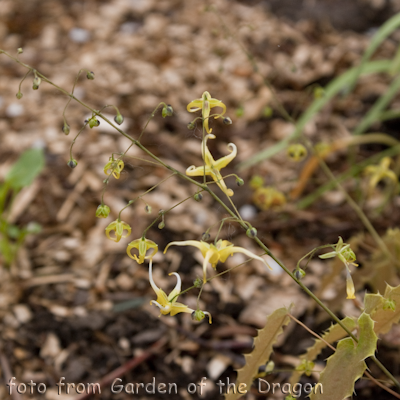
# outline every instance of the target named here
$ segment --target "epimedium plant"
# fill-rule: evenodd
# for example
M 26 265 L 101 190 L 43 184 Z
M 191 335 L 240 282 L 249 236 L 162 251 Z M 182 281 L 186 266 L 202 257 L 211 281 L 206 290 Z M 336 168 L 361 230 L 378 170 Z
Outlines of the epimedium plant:
M 22 99 L 21 84 L 31 72 L 33 76 L 32 90 L 38 90 L 43 82 L 49 83 L 69 98 L 64 110 L 62 130 L 67 136 L 71 131 L 65 114 L 71 100 L 76 101 L 91 112 L 92 116 L 85 121 L 71 143 L 68 166 L 73 169 L 80 165 L 73 155 L 73 145 L 87 126 L 91 129 L 98 127 L 102 119 L 131 142 L 129 146 L 123 153 L 112 153 L 104 168 L 105 179 L 100 203 L 96 211 L 97 218 L 108 218 L 111 210 L 109 205 L 104 203 L 104 197 L 110 178 L 119 179 L 125 165 L 124 158 L 132 146 L 137 146 L 156 163 L 172 173 L 139 196 L 131 200 L 119 211 L 118 218 L 107 226 L 104 233 L 108 239 L 117 242 L 131 235 L 131 226 L 122 219 L 123 211 L 140 199 L 146 203 L 146 211 L 151 214 L 153 209 L 145 202 L 144 196 L 173 176 L 186 180 L 198 188 L 193 195 L 180 201 L 169 209 L 159 211 L 155 219 L 144 231 L 141 237 L 130 242 L 126 248 L 127 255 L 139 264 L 149 263 L 149 283 L 157 297 L 150 302 L 160 310 L 160 314 L 173 316 L 179 313 L 189 313 L 196 322 L 207 318 L 212 323 L 211 313 L 199 307 L 203 287 L 211 280 L 231 270 L 226 270 L 210 277 L 208 273 L 209 264 L 215 271 L 219 262 L 223 263 L 233 254 L 240 253 L 269 267 L 268 263 L 262 256 L 267 255 L 276 263 L 321 307 L 329 314 L 335 324 L 322 338 L 318 337 L 319 343 L 330 344 L 341 339 L 321 376 L 321 381 L 327 386 L 335 379 L 341 382 L 343 397 L 353 392 L 355 382 L 367 369 L 364 359 L 371 358 L 391 381 L 400 389 L 400 384 L 393 376 L 375 357 L 377 334 L 387 331 L 389 326 L 400 319 L 399 289 L 388 287 L 384 295 L 369 295 L 379 297 L 366 297 L 364 313 L 357 319 L 340 319 L 302 282 L 308 262 L 302 266 L 302 262 L 324 248 L 330 247 L 332 251 L 318 256 L 322 259 L 337 258 L 345 265 L 347 299 L 355 299 L 355 288 L 351 275 L 350 267 L 357 266 L 355 252 L 340 236 L 336 244 L 323 245 L 313 250 L 300 259 L 293 273 L 280 261 L 258 237 L 256 228 L 242 218 L 232 199 L 234 193 L 224 180 L 232 175 L 223 176 L 223 170 L 237 156 L 237 147 L 233 142 L 227 145 L 229 154 L 218 159 L 214 158 L 208 146 L 208 141 L 218 139 L 210 125 L 210 118 L 221 118 L 224 124 L 232 124 L 231 118 L 225 116 L 226 107 L 223 102 L 212 97 L 208 90 L 187 105 L 187 111 L 191 113 L 201 112 L 187 127 L 193 130 L 199 122 L 202 127 L 202 138 L 199 149 L 203 162 L 200 166 L 188 166 L 185 172 L 180 171 L 158 157 L 142 144 L 141 140 L 151 119 L 160 108 L 164 118 L 173 116 L 173 107 L 165 103 L 160 103 L 153 112 L 144 128 L 137 138 L 130 136 L 119 127 L 124 119 L 116 106 L 108 105 L 97 111 L 73 95 L 81 70 L 78 74 L 71 92 L 61 88 L 35 69 L 1 49 L 3 54 L 26 68 L 28 72 L 22 80 L 16 97 Z M 212 242 L 209 227 L 200 240 L 173 241 L 166 246 L 164 253 L 172 246 L 190 246 L 199 249 L 203 257 L 203 277 L 195 280 L 192 287 L 182 290 L 181 278 L 177 272 L 170 273 L 178 279 L 175 288 L 168 294 L 155 283 L 153 276 L 153 259 L 158 250 L 158 245 L 148 237 L 150 228 L 157 224 L 161 230 L 165 225 L 165 215 L 190 198 L 200 202 L 204 193 L 208 193 L 230 216 L 221 220 L 219 229 Z M 259 367 L 269 361 L 275 341 L 290 318 L 297 321 L 287 309 L 278 309 L 268 319 L 266 325 L 259 333 L 252 353 L 246 356 L 246 364 L 238 373 L 238 382 L 249 386 L 257 376 Z M 246 231 L 247 236 L 255 241 L 263 253 L 258 255 L 219 237 L 223 224 L 228 221 L 236 223 Z M 262 179 L 254 176 L 251 183 L 260 205 L 284 204 L 285 200 L 282 194 L 272 188 L 264 187 Z M 370 178 L 370 189 L 374 188 L 380 180 L 397 181 L 396 175 L 389 168 L 390 161 L 383 159 L 380 164 L 367 168 L 366 173 Z M 293 382 L 298 381 L 303 373 L 309 374 L 318 351 L 308 350 L 301 363 L 293 375 Z M 297 162 L 307 157 L 307 148 L 301 143 L 286 143 L 288 157 Z M 197 308 L 193 309 L 177 299 L 192 289 L 199 289 Z M 341 381 L 339 376 L 343 364 L 342 360 L 347 357 L 357 363 L 357 368 L 349 371 Z M 113 123 L 102 113 L 106 107 L 112 107 L 117 111 Z M 239 176 L 235 175 L 237 186 L 242 186 L 244 182 Z M 86 78 L 94 80 L 94 72 L 86 71 Z M 223 198 L 212 189 L 217 186 L 223 194 Z M 313 156 L 322 159 L 323 155 L 316 150 Z M 238 398 L 242 393 L 234 393 L 227 398 Z M 313 398 L 328 398 L 313 393 Z M 383 385 L 367 373 L 376 384 Z M 214 108 L 221 108 L 221 112 L 214 112 Z M 374 321 L 379 321 L 380 325 L 374 325 Z M 22 49 L 18 49 L 18 54 L 22 54 Z M 357 334 L 352 333 L 356 327 Z

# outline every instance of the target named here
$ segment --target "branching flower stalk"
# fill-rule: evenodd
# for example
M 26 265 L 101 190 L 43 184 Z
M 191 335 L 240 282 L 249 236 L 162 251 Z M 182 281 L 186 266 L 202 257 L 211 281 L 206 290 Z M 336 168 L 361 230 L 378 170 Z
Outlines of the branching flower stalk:
M 0 52 L 7 56 L 30 71 L 35 71 L 37 77 L 48 83 L 70 98 L 75 100 L 85 108 L 92 112 L 92 115 L 100 117 L 122 135 L 131 141 L 131 145 L 127 150 L 134 145 L 138 147 L 159 164 L 181 178 L 195 185 L 201 190 L 208 193 L 232 218 L 232 220 L 237 222 L 246 232 L 249 228 L 249 224 L 241 219 L 238 215 L 221 200 L 220 197 L 211 190 L 206 183 L 200 183 L 174 168 L 163 161 L 139 142 L 145 130 L 140 134 L 139 139 L 135 139 L 118 127 L 99 111 L 94 109 L 54 83 L 28 65 L 4 51 L 0 49 Z M 257 243 L 259 247 L 277 263 L 317 304 L 329 314 L 332 319 L 340 325 L 355 342 L 358 342 L 356 337 L 344 326 L 336 315 L 325 305 L 278 259 L 273 254 L 265 244 L 255 235 L 252 239 Z M 400 389 L 400 384 L 384 366 L 373 355 L 372 359 L 390 380 Z M 370 228 L 373 233 L 374 238 L 377 239 L 378 244 L 385 249 L 386 254 L 388 250 L 379 237 L 371 225 Z M 355 209 L 358 215 L 362 216 L 363 222 L 370 225 L 369 221 L 356 204 Z M 151 115 L 146 125 L 154 116 L 156 110 L 162 105 L 166 103 L 161 103 Z M 325 164 L 325 168 L 329 171 L 330 178 L 334 180 L 334 176 Z M 348 196 L 343 187 L 344 194 Z

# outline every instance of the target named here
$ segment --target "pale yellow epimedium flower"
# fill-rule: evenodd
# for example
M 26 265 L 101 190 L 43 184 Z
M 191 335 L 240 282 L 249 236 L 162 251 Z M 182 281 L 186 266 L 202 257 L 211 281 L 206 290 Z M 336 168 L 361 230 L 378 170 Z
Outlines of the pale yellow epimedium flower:
M 186 171 L 186 175 L 191 176 L 202 176 L 207 175 L 212 177 L 212 178 L 220 188 L 227 196 L 231 196 L 234 194 L 233 190 L 227 188 L 227 187 L 220 172 L 221 169 L 226 167 L 237 155 L 237 148 L 235 144 L 231 143 L 228 144 L 228 148 L 232 151 L 229 155 L 223 157 L 216 161 L 211 154 L 207 146 L 207 139 L 215 139 L 215 135 L 210 134 L 205 136 L 204 140 L 202 141 L 203 157 L 205 166 L 196 167 L 193 165 L 189 167 Z
M 212 98 L 209 92 L 205 91 L 202 95 L 202 98 L 194 100 L 187 105 L 187 111 L 191 112 L 195 112 L 201 110 L 202 110 L 203 125 L 205 129 L 208 134 L 212 132 L 212 129 L 209 128 L 209 119 L 211 108 L 217 107 L 221 107 L 223 110 L 220 115 L 214 117 L 216 120 L 221 115 L 223 115 L 226 111 L 226 106 L 219 100 Z
M 114 242 L 119 242 L 121 238 L 124 238 L 130 235 L 131 231 L 131 227 L 126 223 L 118 219 L 109 224 L 106 229 L 106 236 L 111 240 L 116 241 Z M 115 232 L 114 233 L 113 237 L 109 234 L 113 232 Z
M 152 274 L 152 262 L 150 259 L 149 268 L 149 280 L 151 285 L 157 296 L 157 300 L 151 300 L 150 303 L 155 305 L 159 308 L 162 315 L 169 315 L 173 316 L 181 312 L 193 314 L 191 315 L 195 317 L 195 320 L 199 321 L 203 319 L 207 314 L 209 318 L 209 322 L 211 325 L 211 314 L 205 311 L 194 310 L 185 305 L 181 303 L 177 302 L 177 300 L 181 292 L 181 279 L 178 273 L 174 272 L 168 275 L 175 275 L 177 279 L 177 283 L 174 289 L 173 289 L 168 296 L 162 289 L 158 288 L 153 279 Z
M 389 169 L 391 161 L 390 157 L 383 157 L 378 165 L 373 165 L 367 166 L 364 171 L 366 175 L 370 175 L 369 187 L 372 191 L 381 180 L 386 179 L 394 182 L 394 184 L 397 184 L 398 180 L 396 175 L 394 171 Z
M 146 258 L 152 260 L 153 256 L 157 253 L 158 249 L 158 245 L 154 242 L 143 237 L 130 242 L 127 248 L 127 252 L 128 256 L 136 261 L 141 265 Z M 135 254 L 131 253 L 132 249 L 138 249 L 139 257 Z M 154 250 L 148 255 L 146 255 L 147 251 L 151 249 Z
M 355 299 L 355 289 L 353 281 L 349 270 L 347 268 L 346 285 L 347 299 Z
M 124 162 L 121 160 L 115 160 L 111 159 L 105 166 L 104 168 L 104 172 L 106 175 L 110 175 L 112 174 L 117 180 L 118 178 L 119 180 L 121 171 L 124 169 Z
M 267 263 L 264 259 L 254 254 L 248 250 L 241 247 L 234 246 L 230 241 L 220 239 L 215 245 L 212 243 L 210 244 L 206 242 L 202 241 L 196 241 L 192 240 L 184 241 L 177 241 L 169 243 L 165 249 L 164 254 L 167 250 L 169 246 L 173 245 L 184 246 L 193 246 L 199 248 L 204 258 L 203 267 L 203 282 L 205 283 L 207 279 L 206 272 L 208 263 L 210 263 L 215 270 L 217 265 L 219 261 L 223 263 L 227 260 L 227 258 L 235 253 L 242 253 L 251 258 L 256 259 L 262 262 L 270 269 L 272 269 Z

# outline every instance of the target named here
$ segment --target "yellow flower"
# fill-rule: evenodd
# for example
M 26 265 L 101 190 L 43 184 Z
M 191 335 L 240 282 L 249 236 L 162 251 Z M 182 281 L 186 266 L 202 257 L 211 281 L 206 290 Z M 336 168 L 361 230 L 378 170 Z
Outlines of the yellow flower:
M 152 260 L 153 256 L 157 253 L 158 249 L 158 245 L 154 242 L 143 237 L 142 238 L 134 240 L 135 241 L 130 242 L 127 248 L 127 252 L 128 256 L 136 261 L 140 264 L 142 264 L 146 258 Z M 139 253 L 139 258 L 134 254 L 131 253 L 131 250 L 134 248 L 138 249 Z M 152 253 L 146 256 L 146 252 L 150 249 L 153 249 Z
M 339 236 L 338 244 L 334 245 L 335 249 L 334 251 L 324 254 L 319 256 L 319 258 L 324 259 L 333 258 L 337 256 L 345 265 L 347 269 L 351 265 L 357 266 L 359 265 L 354 262 L 356 260 L 356 256 L 354 252 L 350 247 L 350 244 L 344 243 L 342 237 Z
M 104 168 L 104 172 L 106 175 L 110 175 L 111 173 L 117 180 L 118 178 L 119 180 L 121 171 L 124 169 L 124 162 L 121 160 L 115 160 L 111 159 L 105 166 Z
M 281 206 L 286 203 L 286 199 L 283 193 L 271 186 L 265 187 L 260 187 L 256 189 L 253 195 L 253 201 L 256 206 L 262 210 L 267 210 L 273 207 Z
M 189 167 L 186 171 L 186 175 L 191 176 L 199 176 L 208 175 L 212 177 L 212 178 L 224 193 L 228 196 L 231 196 L 235 193 L 230 189 L 228 189 L 221 175 L 220 170 L 225 167 L 236 157 L 237 153 L 237 148 L 235 144 L 229 142 L 228 146 L 231 150 L 230 154 L 219 159 L 220 160 L 215 161 L 210 152 L 207 146 L 207 140 L 210 138 L 215 140 L 215 135 L 211 134 L 205 136 L 204 140 L 202 143 L 203 155 L 205 166 L 196 167 L 193 165 Z
M 347 299 L 355 299 L 355 289 L 353 281 L 349 270 L 347 269 L 346 285 Z
M 226 111 L 226 106 L 219 100 L 211 98 L 210 92 L 206 91 L 203 94 L 201 99 L 194 100 L 188 104 L 187 109 L 188 112 L 195 112 L 202 109 L 202 117 L 204 122 L 203 123 L 205 129 L 208 134 L 212 132 L 212 129 L 209 128 L 209 117 L 211 108 L 217 107 L 221 107 L 223 110 L 221 114 L 222 116 Z M 215 119 L 219 118 L 220 114 L 219 116 L 214 117 Z
M 388 157 L 384 157 L 378 165 L 371 165 L 366 167 L 364 171 L 368 175 L 372 175 L 369 182 L 369 186 L 370 190 L 373 190 L 379 182 L 383 179 L 388 179 L 392 181 L 397 185 L 398 180 L 396 175 L 394 171 L 390 170 L 389 167 L 392 160 Z
M 293 161 L 298 162 L 302 161 L 307 155 L 307 149 L 301 144 L 293 144 L 288 147 L 287 152 L 288 157 Z
M 256 259 L 264 263 L 267 267 L 271 269 L 271 268 L 264 259 L 243 248 L 234 246 L 230 241 L 220 239 L 216 244 L 217 245 L 207 243 L 203 241 L 195 241 L 191 240 L 178 242 L 172 242 L 168 244 L 164 251 L 164 255 L 167 250 L 169 246 L 173 245 L 184 246 L 193 246 L 199 248 L 204 258 L 203 267 L 203 282 L 205 283 L 207 279 L 206 275 L 206 271 L 208 263 L 211 263 L 212 267 L 216 270 L 216 266 L 219 261 L 223 263 L 227 260 L 227 258 L 235 253 L 242 253 L 246 255 L 251 258 Z
M 151 300 L 150 303 L 155 305 L 159 308 L 162 315 L 166 315 L 170 314 L 172 316 L 182 312 L 187 313 L 194 315 L 196 320 L 198 321 L 204 318 L 204 315 L 208 315 L 209 319 L 209 323 L 211 324 L 211 314 L 205 311 L 194 310 L 185 305 L 181 303 L 177 302 L 177 300 L 181 292 L 181 279 L 178 273 L 174 272 L 168 275 L 175 275 L 177 278 L 177 283 L 175 287 L 168 296 L 163 290 L 157 287 L 153 279 L 152 274 L 152 262 L 150 259 L 149 268 L 149 280 L 151 285 L 157 296 L 157 300 Z
M 114 242 L 119 242 L 121 238 L 124 238 L 130 235 L 131 231 L 131 227 L 126 223 L 118 219 L 108 225 L 106 229 L 106 236 L 111 240 L 116 241 Z M 111 232 L 114 231 L 115 233 L 115 237 L 110 236 L 110 232 Z M 128 232 L 124 234 L 124 231 Z

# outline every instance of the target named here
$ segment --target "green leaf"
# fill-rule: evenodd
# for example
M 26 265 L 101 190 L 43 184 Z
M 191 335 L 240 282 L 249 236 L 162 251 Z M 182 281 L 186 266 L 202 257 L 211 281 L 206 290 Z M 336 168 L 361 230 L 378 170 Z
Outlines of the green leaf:
M 259 367 L 267 363 L 272 352 L 272 345 L 276 342 L 277 338 L 283 331 L 282 327 L 288 324 L 290 320 L 287 314 L 288 310 L 284 307 L 279 309 L 278 309 L 268 316 L 266 324 L 264 328 L 258 331 L 258 335 L 254 340 L 254 350 L 249 354 L 245 354 L 245 366 L 237 371 L 238 375 L 236 385 L 237 389 L 241 383 L 247 392 L 249 392 L 253 381 L 258 372 Z M 244 395 L 238 391 L 234 392 L 231 390 L 226 396 L 226 400 L 234 400 L 239 398 Z
M 45 163 L 43 151 L 42 149 L 30 149 L 25 151 L 11 168 L 6 176 L 5 180 L 9 185 L 13 189 L 18 190 L 26 186 L 29 186 L 38 175 L 39 175 L 43 168 Z
M 368 314 L 364 313 L 358 318 L 359 334 L 359 341 L 357 345 L 352 338 L 346 338 L 339 341 L 335 353 L 327 359 L 327 364 L 321 374 L 319 382 L 322 386 L 323 390 L 323 394 L 319 393 L 314 393 L 310 395 L 311 400 L 342 400 L 353 395 L 355 381 L 359 379 L 363 374 L 367 367 L 364 361 L 367 357 L 374 355 L 376 349 L 377 337 L 374 331 L 374 322 Z

